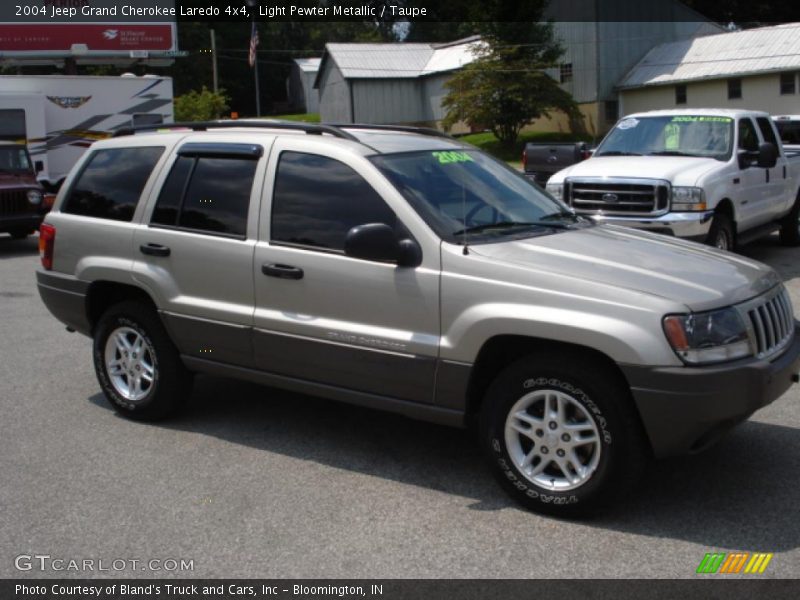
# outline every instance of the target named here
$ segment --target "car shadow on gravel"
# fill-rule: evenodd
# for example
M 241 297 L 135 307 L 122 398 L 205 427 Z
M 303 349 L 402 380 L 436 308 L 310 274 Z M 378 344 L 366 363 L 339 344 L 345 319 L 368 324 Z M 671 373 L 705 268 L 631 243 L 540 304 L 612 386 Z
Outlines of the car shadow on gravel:
M 0 233 L 0 260 L 29 255 L 33 256 L 38 254 L 38 238 L 34 235 L 29 236 L 21 240 L 16 240 L 7 235 Z
M 469 498 L 471 510 L 489 511 L 518 508 L 495 483 L 484 464 L 477 440 L 470 432 L 407 419 L 400 416 L 232 380 L 204 376 L 197 378 L 190 406 L 182 416 L 157 426 L 210 436 L 261 450 Z M 585 521 L 581 525 L 641 535 L 689 541 L 703 546 L 781 552 L 800 546 L 800 488 L 795 479 L 800 470 L 800 431 L 793 428 L 748 421 L 714 447 L 699 455 L 651 463 L 637 491 L 609 512 Z M 99 393 L 91 398 L 92 403 L 110 408 Z M 531 519 L 548 518 L 530 514 Z

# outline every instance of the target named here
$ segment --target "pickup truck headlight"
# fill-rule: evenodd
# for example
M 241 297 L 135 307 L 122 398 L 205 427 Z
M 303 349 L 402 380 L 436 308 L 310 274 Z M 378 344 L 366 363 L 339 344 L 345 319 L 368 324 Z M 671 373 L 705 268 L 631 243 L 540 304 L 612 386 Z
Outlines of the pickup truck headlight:
M 702 211 L 707 209 L 704 193 L 702 188 L 696 187 L 689 187 L 677 186 L 672 188 L 671 205 L 673 211 Z
M 752 355 L 753 351 L 745 325 L 739 313 L 733 307 L 719 310 L 685 315 L 670 315 L 664 318 L 663 327 L 667 338 L 674 351 L 685 362 L 691 364 L 702 364 L 724 362 Z
M 558 200 L 563 201 L 563 184 L 559 183 L 547 183 L 545 188 L 548 193 Z
M 42 193 L 37 190 L 29 190 L 27 193 L 27 200 L 32 204 L 37 205 L 41 204 L 43 197 Z

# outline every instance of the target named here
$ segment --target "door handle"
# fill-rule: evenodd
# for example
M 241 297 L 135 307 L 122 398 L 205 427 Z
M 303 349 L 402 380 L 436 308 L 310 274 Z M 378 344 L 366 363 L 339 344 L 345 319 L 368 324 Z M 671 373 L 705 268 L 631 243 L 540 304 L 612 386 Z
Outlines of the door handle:
M 164 257 L 169 256 L 171 252 L 170 248 L 159 244 L 144 244 L 139 246 L 142 253 L 147 255 Z
M 281 264 L 264 264 L 262 267 L 262 274 L 269 276 L 284 279 L 298 280 L 303 278 L 305 272 L 300 268 L 289 265 Z

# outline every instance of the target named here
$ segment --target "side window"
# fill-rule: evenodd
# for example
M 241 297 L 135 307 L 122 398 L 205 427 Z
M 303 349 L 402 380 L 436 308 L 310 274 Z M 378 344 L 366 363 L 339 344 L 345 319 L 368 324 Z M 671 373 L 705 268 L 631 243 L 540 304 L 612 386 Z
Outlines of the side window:
M 63 211 L 71 214 L 122 221 L 131 221 L 143 189 L 155 166 L 164 151 L 164 147 L 135 147 L 133 148 L 119 148 L 95 151 L 84 166 L 69 192 Z
M 151 220 L 151 224 L 183 228 L 191 230 L 237 236 L 245 236 L 251 193 L 258 160 L 250 158 L 203 156 L 180 156 L 175 163 L 160 193 Z
M 336 160 L 320 156 L 302 153 L 284 152 L 280 156 L 276 177 L 272 208 L 271 240 L 343 252 L 345 236 L 352 227 L 368 223 L 384 223 L 394 228 L 397 224 L 396 216 L 372 187 L 351 168 Z
M 137 113 L 132 116 L 131 122 L 133 126 L 159 125 L 163 123 L 163 117 L 161 114 L 143 113 Z
M 740 150 L 753 151 L 758 151 L 758 139 L 755 128 L 750 118 L 743 118 L 739 123 L 739 136 L 738 147 Z
M 773 128 L 769 119 L 765 117 L 757 117 L 756 120 L 763 139 L 767 142 L 774 144 L 779 149 L 779 145 L 774 132 Z
M 2 109 L 0 112 L 0 140 L 19 142 L 27 140 L 25 111 L 21 109 Z

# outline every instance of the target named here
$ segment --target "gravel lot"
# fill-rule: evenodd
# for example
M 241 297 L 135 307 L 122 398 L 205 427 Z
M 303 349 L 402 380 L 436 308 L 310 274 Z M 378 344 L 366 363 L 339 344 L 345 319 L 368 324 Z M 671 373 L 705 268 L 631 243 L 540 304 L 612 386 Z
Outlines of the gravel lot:
M 95 575 L 153 577 L 455 577 L 692 577 L 705 552 L 744 550 L 776 553 L 764 577 L 800 576 L 800 402 L 800 387 L 796 387 L 704 454 L 652 464 L 637 494 L 611 514 L 590 521 L 565 522 L 528 513 L 511 503 L 492 480 L 469 433 L 230 380 L 199 378 L 190 410 L 178 420 L 158 425 L 132 423 L 115 415 L 101 395 L 92 370 L 89 338 L 69 333 L 47 312 L 36 292 L 33 272 L 38 262 L 35 237 L 21 242 L 0 235 L 0 577 L 82 576 L 78 573 L 17 572 L 13 561 L 19 554 L 46 554 L 63 559 L 193 559 L 192 572 L 167 573 L 129 569 Z M 800 249 L 782 249 L 774 237 L 746 248 L 742 253 L 773 265 L 788 282 L 796 307 L 800 307 Z

